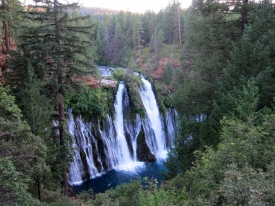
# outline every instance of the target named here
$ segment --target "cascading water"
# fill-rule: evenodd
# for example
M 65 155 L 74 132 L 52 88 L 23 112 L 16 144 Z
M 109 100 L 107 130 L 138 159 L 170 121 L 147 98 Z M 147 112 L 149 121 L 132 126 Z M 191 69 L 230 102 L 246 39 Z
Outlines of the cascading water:
M 85 124 L 82 119 L 83 118 L 77 117 L 74 121 L 72 113 L 69 110 L 69 116 L 68 129 L 70 134 L 75 136 L 75 138 L 72 145 L 73 151 L 73 161 L 71 165 L 70 171 L 74 172 L 71 172 L 69 178 L 69 182 L 73 184 L 79 184 L 83 182 L 83 179 L 87 178 L 86 176 L 90 177 L 94 177 L 99 175 L 98 169 L 95 166 L 95 164 L 93 155 L 92 140 L 94 143 L 94 139 L 90 131 L 91 131 L 92 124 L 91 123 L 87 123 Z M 87 169 L 88 175 L 85 172 L 85 168 Z
M 80 184 L 82 182 L 82 178 L 84 171 L 83 163 L 82 163 L 81 159 L 80 154 L 77 150 L 78 146 L 77 146 L 75 138 L 73 138 L 72 148 L 73 150 L 73 160 L 71 164 L 71 171 L 75 171 L 69 175 L 69 182 L 76 184 Z M 68 129 L 69 133 L 73 136 L 74 136 L 74 132 L 75 124 L 73 118 L 72 112 L 73 111 L 69 110 L 69 114 Z
M 133 160 L 133 161 L 137 162 L 138 161 L 137 154 L 137 139 L 139 134 L 141 130 L 141 119 L 139 114 L 136 114 L 136 118 L 135 119 L 131 121 L 127 120 L 125 120 L 125 127 L 124 127 L 126 135 L 128 134 L 130 138 L 131 143 L 132 142 L 131 146 L 133 151 L 132 150 L 133 156 L 132 154 Z
M 101 127 L 99 122 L 98 126 L 99 124 L 99 131 L 102 138 L 103 144 L 106 145 L 104 152 L 106 160 L 105 163 L 107 168 L 114 168 L 119 164 L 117 156 L 117 145 L 115 136 L 116 136 L 115 130 L 111 116 L 107 114 L 106 119 L 106 120 Z
M 168 147 L 173 146 L 173 142 L 174 138 L 175 137 L 177 136 L 178 126 L 176 121 L 178 117 L 178 114 L 176 110 L 174 109 L 167 109 L 165 112 L 165 120 L 167 132 L 166 144 L 166 148 L 170 148 Z
M 146 120 L 143 125 L 145 125 L 144 126 L 149 124 L 153 131 L 153 135 L 147 135 L 146 141 L 148 142 L 148 146 L 150 147 L 151 151 L 153 151 L 157 158 L 163 159 L 166 158 L 167 154 L 166 143 L 164 135 L 164 130 L 161 118 L 156 99 L 154 93 L 152 89 L 151 83 L 142 76 L 141 75 L 141 79 L 144 85 L 142 87 L 141 85 L 140 93 L 142 101 L 146 111 L 147 116 L 149 120 L 150 121 Z M 149 130 L 148 128 L 147 131 Z
M 146 117 L 142 119 L 138 113 L 133 120 L 128 113 L 130 110 L 130 101 L 127 92 L 127 90 L 122 82 L 119 85 L 114 104 L 115 112 L 114 119 L 108 114 L 105 120 L 98 123 L 86 122 L 80 117 L 74 118 L 71 111 L 69 111 L 68 128 L 69 133 L 75 137 L 72 144 L 73 152 L 72 151 L 73 161 L 71 164 L 69 176 L 69 183 L 73 185 L 79 184 L 86 180 L 100 175 L 111 169 L 115 169 L 127 171 L 133 171 L 138 166 L 144 164 L 139 161 L 154 161 L 143 157 L 149 155 L 154 156 L 158 159 L 162 159 L 166 157 L 168 147 L 172 145 L 177 129 L 176 119 L 176 114 L 174 110 L 167 110 L 164 116 L 161 116 L 157 104 L 150 82 L 142 78 L 144 86 L 140 88 L 140 93 L 146 112 Z M 145 154 L 140 154 L 140 151 L 145 151 Z
M 115 108 L 115 114 L 114 123 L 116 131 L 117 149 L 117 155 L 119 164 L 116 168 L 123 170 L 129 170 L 133 169 L 137 165 L 135 161 L 132 157 L 127 142 L 125 135 L 124 126 L 125 125 L 123 111 L 123 97 L 125 93 L 125 87 L 122 81 L 119 85 L 118 89 L 114 106 Z

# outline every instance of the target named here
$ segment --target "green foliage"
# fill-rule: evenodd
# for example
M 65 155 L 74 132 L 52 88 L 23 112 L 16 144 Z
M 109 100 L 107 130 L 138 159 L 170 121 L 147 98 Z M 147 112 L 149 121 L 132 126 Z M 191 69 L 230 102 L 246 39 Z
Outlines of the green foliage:
M 10 82 L 15 93 L 20 95 L 18 99 L 20 106 L 24 111 L 24 117 L 30 125 L 33 133 L 48 141 L 42 145 L 49 148 L 46 158 L 38 153 L 34 156 L 38 159 L 46 160 L 52 172 L 48 172 L 44 164 L 32 166 L 33 174 L 33 179 L 35 176 L 39 188 L 41 189 L 41 182 L 46 188 L 55 190 L 57 185 L 61 183 L 65 188 L 64 193 L 67 194 L 67 173 L 70 162 L 70 137 L 65 130 L 64 94 L 69 90 L 78 89 L 77 79 L 82 77 L 86 72 L 98 71 L 93 65 L 95 48 L 92 43 L 92 27 L 94 23 L 88 16 L 80 16 L 74 11 L 78 4 L 63 4 L 55 0 L 44 2 L 34 0 L 34 5 L 27 8 L 23 11 L 24 22 L 20 27 L 19 40 L 15 50 L 11 52 L 10 65 L 12 75 L 10 75 Z M 59 134 L 52 137 L 45 133 L 45 127 L 50 133 L 50 109 L 48 105 L 49 101 L 45 100 L 47 94 L 47 98 L 54 99 L 56 104 L 54 108 L 58 109 L 58 124 Z M 44 147 L 38 151 L 44 152 Z M 67 13 L 70 9 L 71 13 Z M 55 185 L 53 189 L 51 185 Z M 48 185 L 47 181 L 51 182 Z
M 187 10 L 184 20 L 184 43 L 181 52 L 181 70 L 175 70 L 175 81 L 173 85 L 175 88 L 175 94 L 173 95 L 176 108 L 179 113 L 181 121 L 181 126 L 180 133 L 175 142 L 175 147 L 171 151 L 170 161 L 175 161 L 167 164 L 174 165 L 179 165 L 180 171 L 185 171 L 191 167 L 195 157 L 194 152 L 197 150 L 204 151 L 205 146 L 216 146 L 220 141 L 220 132 L 221 128 L 220 119 L 222 118 L 217 111 L 213 102 L 218 102 L 220 99 L 219 92 L 221 87 L 219 80 L 223 74 L 223 68 L 227 63 L 229 55 L 234 43 L 240 36 L 241 28 L 238 28 L 239 19 L 233 18 L 230 9 L 235 7 L 235 1 L 230 5 L 226 3 L 220 3 L 217 1 L 205 1 L 197 0 L 193 2 L 194 8 Z M 164 81 L 169 82 L 170 75 L 166 67 L 164 71 Z M 175 174 L 178 169 L 168 168 L 172 171 L 170 175 Z M 229 94 L 228 90 L 224 90 Z
M 251 13 L 251 20 L 253 24 L 246 26 L 243 35 L 238 43 L 234 47 L 230 57 L 232 58 L 227 64 L 224 70 L 224 75 L 220 83 L 220 90 L 221 98 L 219 103 L 220 107 L 217 113 L 224 115 L 231 110 L 232 103 L 237 96 L 243 85 L 247 84 L 247 82 L 251 77 L 255 78 L 256 85 L 259 87 L 260 95 L 258 105 L 259 110 L 265 106 L 271 107 L 274 91 L 273 83 L 274 79 L 274 60 L 274 43 L 275 45 L 274 36 L 274 28 L 271 23 L 275 21 L 273 10 L 269 5 L 263 4 L 255 4 Z
M 130 103 L 131 103 L 134 113 L 139 113 L 142 117 L 145 116 L 145 111 L 141 98 L 139 91 L 140 91 L 140 87 L 142 84 L 141 80 L 139 75 L 133 74 L 131 80 L 126 82 L 127 85 L 129 90 Z
M 105 192 L 106 193 L 97 194 L 94 201 L 90 201 L 89 204 L 94 206 L 105 205 L 110 205 L 131 206 L 138 206 L 139 192 L 142 189 L 141 180 L 139 179 L 131 181 L 129 184 L 122 184 L 116 187 L 116 189 L 112 189 Z
M 115 78 L 119 81 L 124 81 L 127 77 L 127 70 L 125 70 L 121 68 L 116 68 L 113 72 L 112 74 L 114 78 Z
M 1 83 L 0 86 L 0 91 L 1 105 L 0 109 L 1 113 L 2 116 L 10 120 L 17 119 L 15 120 L 19 120 L 22 116 L 21 112 L 17 105 L 15 103 L 15 97 L 10 95 L 9 94 L 10 89 L 7 87 L 5 88 Z
M 142 115 L 143 117 L 145 114 L 145 113 L 143 105 L 139 92 L 139 88 L 143 85 L 140 75 L 135 74 L 132 69 L 125 69 L 117 68 L 113 73 L 113 75 L 117 80 L 122 81 L 127 85 L 127 88 L 129 92 L 130 102 L 131 106 L 132 105 L 131 109 L 133 112 L 134 113 L 138 113 Z
M 165 185 L 157 186 L 159 185 L 157 180 L 156 179 L 148 180 L 148 178 L 145 178 L 144 181 L 145 187 L 144 185 L 144 190 L 140 190 L 139 193 L 139 206 L 153 206 L 178 205 L 185 205 L 184 201 L 186 194 L 184 190 L 175 188 L 176 187 L 169 187 L 168 185 L 164 186 Z
M 1 191 L 0 204 L 3 205 L 39 205 L 39 201 L 33 198 L 30 193 L 27 192 L 29 179 L 26 179 L 26 178 L 22 173 L 17 171 L 12 161 L 10 159 L 12 158 L 0 158 L 0 193 Z
M 4 37 L 3 39 L 6 43 L 4 45 L 10 47 L 8 48 L 1 48 L 3 49 L 3 53 L 6 54 L 8 53 L 11 46 L 11 40 L 16 40 L 18 30 L 18 26 L 22 24 L 22 12 L 23 8 L 18 0 L 6 0 L 0 2 L 1 9 L 0 18 L 2 23 L 3 21 L 3 28 L 1 31 L 1 36 Z M 5 65 L 1 65 L 5 67 L 7 66 Z M 2 39 L 1 41 L 2 44 Z
M 19 93 L 20 99 L 17 100 L 18 104 L 22 110 L 23 115 L 27 122 L 31 127 L 32 133 L 40 136 L 46 139 L 50 137 L 50 130 L 45 130 L 45 128 L 51 127 L 51 115 L 52 109 L 50 105 L 50 102 L 46 96 L 42 92 L 42 86 L 41 84 L 34 75 L 32 69 L 30 68 L 27 75 L 29 79 L 22 83 L 19 89 Z
M 236 185 L 232 180 L 232 184 L 229 179 L 232 172 L 230 168 L 231 163 L 235 165 L 236 170 L 247 171 L 246 166 L 250 168 L 266 170 L 268 163 L 274 161 L 274 141 L 272 136 L 273 130 L 269 128 L 268 124 L 273 121 L 274 116 L 266 116 L 263 110 L 263 113 L 256 112 L 255 106 L 257 102 L 257 89 L 254 82 L 244 87 L 242 92 L 240 95 L 235 107 L 237 111 L 244 111 L 247 118 L 245 118 L 241 115 L 231 116 L 230 119 L 224 119 L 223 124 L 222 135 L 221 133 L 222 141 L 218 146 L 216 151 L 211 148 L 207 148 L 206 152 L 197 154 L 197 160 L 194 164 L 192 169 L 186 173 L 184 177 L 188 186 L 188 197 L 197 204 L 211 205 L 215 202 L 223 201 L 225 203 L 230 200 L 230 196 L 234 194 L 234 198 L 241 199 L 245 197 L 238 197 L 237 191 L 241 191 L 243 186 L 238 182 Z M 224 179 L 230 185 L 234 184 L 236 189 L 234 193 L 228 193 L 231 186 L 227 187 L 225 183 L 223 183 Z M 248 204 L 247 199 L 243 199 L 242 204 Z M 248 112 L 247 107 L 248 101 L 251 106 Z M 250 173 L 249 179 L 253 177 L 253 173 Z M 225 193 L 220 194 L 220 190 Z M 249 194 L 246 198 L 251 197 Z M 218 188 L 224 188 L 221 190 Z
M 106 89 L 102 88 L 98 89 L 94 89 L 87 87 L 85 87 L 69 98 L 65 98 L 67 99 L 65 107 L 68 108 L 72 108 L 74 114 L 77 115 L 82 115 L 82 116 L 96 119 L 101 118 L 105 118 L 107 113 L 111 113 L 113 112 L 112 107 L 113 109 L 112 103 L 113 105 L 113 93 L 112 88 Z
M 266 205 L 270 204 L 271 205 L 275 204 L 274 191 L 274 162 L 270 162 L 272 163 L 268 165 L 268 168 L 265 172 L 261 169 L 256 170 L 248 166 L 244 168 L 240 169 L 234 165 L 230 165 L 227 170 L 225 176 L 224 181 L 220 187 L 220 193 L 223 198 L 223 203 L 229 205 L 234 205 L 238 204 L 247 205 L 247 204 L 254 205 Z
M 162 78 L 163 82 L 167 84 L 168 85 L 172 83 L 173 79 L 173 69 L 171 63 L 168 63 L 165 67 L 163 72 L 163 76 Z
M 15 98 L 9 94 L 9 89 L 4 87 L 3 85 L 0 85 L 0 142 L 1 174 L 3 174 L 1 181 L 1 194 L 6 194 L 1 201 L 11 201 L 7 204 L 24 204 L 28 201 L 36 203 L 26 191 L 30 182 L 32 177 L 38 175 L 38 171 L 42 169 L 48 169 L 44 166 L 45 164 L 46 148 L 41 138 L 32 134 L 29 127 L 22 119 L 21 111 L 15 103 Z M 5 197 L 9 197 L 6 200 Z
M 43 192 L 41 196 L 41 201 L 40 205 L 44 206 L 63 206 L 70 205 L 72 202 L 71 198 L 66 196 L 62 195 L 62 191 L 59 189 L 55 189 L 57 190 L 43 190 Z
M 85 203 L 89 201 L 94 199 L 94 193 L 92 189 L 87 190 L 89 191 L 84 191 L 82 192 L 78 195 L 77 196 L 78 202 Z
M 129 61 L 127 65 L 128 68 L 131 68 L 135 70 L 138 68 L 137 62 L 136 64 L 134 57 L 130 57 Z

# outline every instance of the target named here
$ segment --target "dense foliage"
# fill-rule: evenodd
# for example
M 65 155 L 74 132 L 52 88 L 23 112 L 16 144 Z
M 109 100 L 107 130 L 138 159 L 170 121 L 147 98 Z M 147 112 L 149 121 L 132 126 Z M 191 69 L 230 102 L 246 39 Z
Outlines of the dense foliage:
M 83 87 L 85 88 L 81 89 L 75 94 L 70 97 L 66 98 L 67 102 L 64 103 L 67 105 L 65 105 L 67 109 L 72 109 L 73 113 L 76 115 L 81 115 L 91 120 L 94 118 L 98 119 L 99 118 L 105 118 L 107 113 L 111 114 L 113 113 L 112 108 L 113 98 L 115 94 L 115 88 L 104 89 L 100 88 L 101 89 L 94 90 L 88 87 Z

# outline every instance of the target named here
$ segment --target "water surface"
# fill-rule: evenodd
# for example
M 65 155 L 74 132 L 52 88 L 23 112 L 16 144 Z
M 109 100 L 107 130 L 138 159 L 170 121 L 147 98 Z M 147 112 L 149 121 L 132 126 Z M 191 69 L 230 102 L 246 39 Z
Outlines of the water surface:
M 148 177 L 149 179 L 153 178 L 159 180 L 159 181 L 163 180 L 163 177 L 161 173 L 162 171 L 166 171 L 166 169 L 161 161 L 157 161 L 159 162 L 151 163 L 144 163 L 141 167 L 137 167 L 135 171 L 129 171 L 117 170 L 113 169 L 106 172 L 106 173 L 99 177 L 93 178 L 87 181 L 86 181 L 80 185 L 77 185 L 73 186 L 73 190 L 75 194 L 79 194 L 82 191 L 86 191 L 90 189 L 91 188 L 93 189 L 94 193 L 102 193 L 109 189 L 114 188 L 119 185 L 124 183 L 128 183 L 132 180 L 138 179 L 136 178 L 138 177 L 142 177 L 140 178 Z

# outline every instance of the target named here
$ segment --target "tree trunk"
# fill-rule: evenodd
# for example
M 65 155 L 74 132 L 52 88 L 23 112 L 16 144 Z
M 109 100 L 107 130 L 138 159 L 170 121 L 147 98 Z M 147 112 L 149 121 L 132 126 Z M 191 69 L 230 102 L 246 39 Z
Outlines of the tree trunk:
M 248 22 L 247 21 L 247 10 L 248 0 L 243 0 L 242 13 L 241 12 L 242 16 L 242 21 L 241 25 L 242 33 L 243 33 L 245 26 Z
M 158 64 L 157 63 L 158 59 L 157 54 L 158 56 L 157 45 L 157 40 L 156 29 L 155 27 L 154 38 L 154 44 L 155 56 L 154 60 L 155 59 L 154 63 L 155 65 L 155 70 L 157 68 Z
M 64 161 L 64 163 L 67 161 L 65 148 L 64 139 L 64 128 L 65 120 L 64 103 L 63 94 L 64 96 L 63 85 L 63 81 L 61 63 L 59 57 L 60 59 L 60 47 L 59 49 L 60 41 L 60 33 L 58 19 L 58 0 L 54 0 L 55 21 L 55 38 L 57 45 L 57 58 L 58 84 L 58 96 L 59 116 L 59 137 L 60 141 L 61 157 L 61 161 Z M 67 171 L 66 166 L 64 166 L 63 171 L 63 182 L 62 182 L 64 189 L 64 195 L 67 195 Z
M 8 22 L 4 20 L 3 19 L 3 24 L 4 32 L 5 38 L 4 36 L 5 41 L 6 51 L 3 52 L 8 53 L 9 49 L 9 37 L 8 26 Z M 6 0 L 2 0 L 2 12 L 5 11 L 6 7 Z
M 182 43 L 181 32 L 181 28 L 180 13 L 180 4 L 178 4 L 178 28 L 179 32 L 178 36 L 179 34 L 179 39 L 180 47 L 182 47 Z
M 139 30 L 138 31 L 138 49 L 139 61 L 141 61 L 141 55 L 140 46 L 141 48 L 140 42 L 141 40 Z
M 37 176 L 37 188 L 38 198 L 41 202 L 41 187 L 40 183 L 39 176 Z

